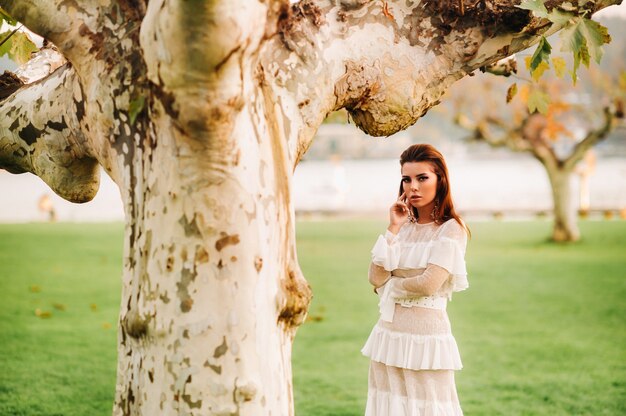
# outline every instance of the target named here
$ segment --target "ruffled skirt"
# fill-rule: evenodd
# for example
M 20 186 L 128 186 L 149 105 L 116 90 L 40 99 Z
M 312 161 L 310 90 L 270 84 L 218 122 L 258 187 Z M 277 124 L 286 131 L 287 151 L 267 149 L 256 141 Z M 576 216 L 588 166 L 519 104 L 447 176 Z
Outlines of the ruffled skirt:
M 462 365 L 456 342 L 451 332 L 450 324 L 445 310 L 439 310 L 416 307 L 407 308 L 396 304 L 393 322 L 378 321 L 362 350 L 363 354 L 371 359 L 369 372 L 366 416 L 459 416 L 463 414 L 458 399 L 454 378 L 454 371 L 462 369 Z

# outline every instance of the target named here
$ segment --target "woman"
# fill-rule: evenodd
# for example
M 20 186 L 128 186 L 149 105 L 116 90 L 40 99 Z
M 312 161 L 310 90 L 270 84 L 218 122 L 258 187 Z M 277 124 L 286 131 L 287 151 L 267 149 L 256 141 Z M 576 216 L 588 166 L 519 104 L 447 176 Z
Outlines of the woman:
M 379 307 L 381 315 L 362 351 L 364 355 L 370 357 L 370 364 L 366 415 L 386 416 L 419 415 L 462 415 L 454 380 L 454 371 L 462 368 L 461 360 L 446 311 L 446 305 L 453 292 L 464 290 L 468 287 L 464 256 L 469 231 L 454 209 L 451 196 L 447 168 L 442 155 L 432 145 L 416 144 L 403 151 L 400 159 L 402 178 L 398 199 L 390 209 L 390 223 L 385 236 L 380 236 L 372 251 L 372 261 L 369 272 L 369 280 L 380 297 Z

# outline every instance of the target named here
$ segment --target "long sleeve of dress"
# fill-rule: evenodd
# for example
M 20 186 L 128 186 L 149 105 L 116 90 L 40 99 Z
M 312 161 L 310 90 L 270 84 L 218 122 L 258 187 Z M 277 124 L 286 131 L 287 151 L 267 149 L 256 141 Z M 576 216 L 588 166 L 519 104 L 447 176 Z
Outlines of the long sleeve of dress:
M 374 286 L 375 290 L 384 285 L 390 279 L 391 275 L 390 270 L 385 269 L 385 267 L 372 262 L 369 269 L 368 276 L 369 282 Z M 393 246 L 397 239 L 397 235 L 392 233 L 387 230 L 384 236 L 384 239 L 389 246 Z
M 372 250 L 372 263 L 381 267 L 388 271 L 392 271 L 398 267 L 400 258 L 399 257 L 402 251 L 401 236 L 403 234 L 404 226 L 396 235 L 387 230 L 384 235 L 379 236 Z
M 423 273 L 417 276 L 409 278 L 405 278 L 400 281 L 402 289 L 407 292 L 407 296 L 432 296 L 437 292 L 448 278 L 450 274 L 449 271 L 440 266 L 433 264 L 428 264 L 428 266 Z
M 375 264 L 371 262 L 368 274 L 369 281 L 374 287 L 376 289 L 384 285 L 391 277 L 391 273 L 382 267 Z

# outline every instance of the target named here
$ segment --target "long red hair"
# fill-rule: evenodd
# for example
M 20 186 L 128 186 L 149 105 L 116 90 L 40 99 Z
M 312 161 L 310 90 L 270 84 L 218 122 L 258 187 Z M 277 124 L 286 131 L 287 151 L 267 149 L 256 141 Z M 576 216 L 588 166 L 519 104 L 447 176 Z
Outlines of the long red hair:
M 439 225 L 452 218 L 454 218 L 466 231 L 471 237 L 471 233 L 469 229 L 455 210 L 451 194 L 448 170 L 442 154 L 432 146 L 428 144 L 413 144 L 400 155 L 400 165 L 402 166 L 408 162 L 426 162 L 430 163 L 437 177 L 437 190 L 435 198 L 437 208 L 434 212 L 434 222 Z M 411 207 L 415 218 L 418 218 L 418 212 L 415 207 Z M 399 189 L 399 197 L 404 192 L 401 181 Z

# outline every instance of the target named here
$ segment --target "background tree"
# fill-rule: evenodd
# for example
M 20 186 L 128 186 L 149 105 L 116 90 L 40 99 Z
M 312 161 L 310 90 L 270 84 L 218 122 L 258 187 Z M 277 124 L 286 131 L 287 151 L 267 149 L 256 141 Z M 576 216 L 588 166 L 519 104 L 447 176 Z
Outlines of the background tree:
M 534 71 L 530 70 L 531 56 L 506 62 L 508 69 L 526 66 L 530 73 L 526 79 L 523 75 L 513 76 L 513 80 L 486 76 L 467 87 L 476 93 L 468 93 L 467 89 L 455 92 L 450 101 L 456 123 L 472 132 L 470 139 L 484 142 L 494 147 L 505 147 L 517 152 L 527 152 L 542 164 L 548 176 L 552 192 L 554 219 L 552 240 L 557 242 L 576 241 L 581 237 L 577 223 L 578 207 L 574 177 L 578 172 L 579 164 L 591 148 L 606 137 L 619 124 L 623 114 L 623 103 L 626 96 L 626 68 L 622 62 L 612 59 L 607 65 L 591 67 L 583 73 L 574 87 L 567 78 L 567 64 L 564 55 L 553 52 L 549 61 L 543 62 Z M 624 43 L 620 38 L 615 45 L 611 44 L 610 56 L 623 54 Z M 480 102 L 502 103 L 488 106 L 476 105 L 475 97 L 480 96 Z M 510 75 L 513 71 L 499 70 L 499 74 Z M 560 46 L 554 38 L 551 43 Z
M 89 201 L 97 193 L 100 165 L 119 186 L 126 214 L 123 283 L 121 299 L 115 414 L 293 414 L 290 356 L 292 340 L 306 313 L 311 294 L 297 263 L 290 176 L 328 112 L 346 107 L 354 123 L 370 135 L 389 135 L 410 125 L 437 103 L 448 86 L 476 69 L 526 48 L 569 22 L 554 22 L 516 7 L 517 1 L 446 1 L 396 2 L 357 0 L 281 1 L 132 1 L 0 0 L 0 5 L 23 25 L 54 44 L 67 62 L 48 75 L 12 91 L 0 104 L 0 166 L 14 173 L 30 172 L 42 178 L 58 195 L 75 202 Z M 620 0 L 551 1 L 551 9 L 583 16 Z

